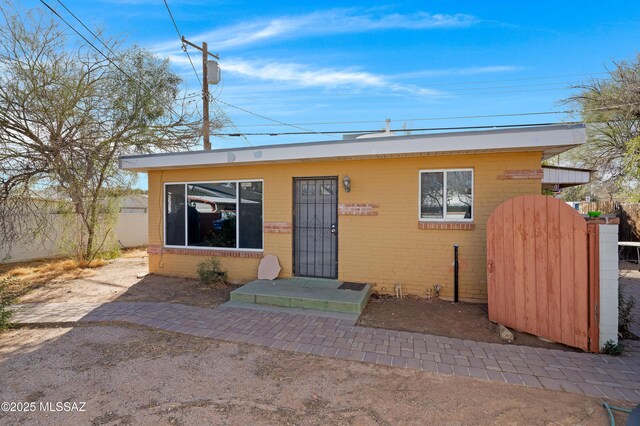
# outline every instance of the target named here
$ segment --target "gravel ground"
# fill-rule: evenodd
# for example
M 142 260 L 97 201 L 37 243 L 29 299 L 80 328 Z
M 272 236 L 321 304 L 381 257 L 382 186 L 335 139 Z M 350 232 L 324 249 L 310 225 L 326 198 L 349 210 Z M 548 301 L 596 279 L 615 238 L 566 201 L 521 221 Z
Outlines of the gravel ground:
M 466 425 L 503 424 L 606 424 L 607 420 L 599 400 L 579 395 L 396 369 L 267 349 L 113 324 L 105 326 L 86 326 L 71 328 L 22 328 L 0 334 L 0 375 L 2 382 L 0 401 L 86 402 L 85 412 L 0 413 L 0 424 L 239 424 L 353 424 L 357 425 L 434 424 Z

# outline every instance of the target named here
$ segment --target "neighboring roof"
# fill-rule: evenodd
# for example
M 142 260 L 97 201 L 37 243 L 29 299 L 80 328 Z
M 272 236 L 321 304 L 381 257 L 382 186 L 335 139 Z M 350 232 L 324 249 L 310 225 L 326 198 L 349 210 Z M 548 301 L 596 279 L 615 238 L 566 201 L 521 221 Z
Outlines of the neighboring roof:
M 133 194 L 131 195 L 127 195 L 120 198 L 120 204 L 121 208 L 143 209 L 148 207 L 148 196 L 141 194 Z
M 537 151 L 543 152 L 543 160 L 584 143 L 586 139 L 585 126 L 581 124 L 550 125 L 489 130 L 441 133 L 349 140 L 270 145 L 254 147 L 129 156 L 120 157 L 120 167 L 127 170 L 138 171 L 194 167 L 226 166 L 280 162 L 322 161 L 336 159 L 344 160 L 349 159 L 462 154 L 489 152 Z
M 568 167 L 550 166 L 543 165 L 542 167 L 544 175 L 542 181 L 542 186 L 549 189 L 562 188 L 586 184 L 591 181 L 591 174 L 594 170 Z

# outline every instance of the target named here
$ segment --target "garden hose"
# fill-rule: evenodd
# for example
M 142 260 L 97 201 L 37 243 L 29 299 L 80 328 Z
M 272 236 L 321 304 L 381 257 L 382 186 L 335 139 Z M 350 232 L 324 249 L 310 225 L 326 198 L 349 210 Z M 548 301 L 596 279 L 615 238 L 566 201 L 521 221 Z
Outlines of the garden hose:
M 607 411 L 609 418 L 611 426 L 615 426 L 615 422 L 612 410 L 618 411 L 631 414 L 628 419 L 627 425 L 632 425 L 637 424 L 632 422 L 637 421 L 640 416 L 640 404 L 634 409 L 635 413 L 632 414 L 632 410 L 630 409 L 614 406 L 610 405 L 603 401 L 603 406 Z

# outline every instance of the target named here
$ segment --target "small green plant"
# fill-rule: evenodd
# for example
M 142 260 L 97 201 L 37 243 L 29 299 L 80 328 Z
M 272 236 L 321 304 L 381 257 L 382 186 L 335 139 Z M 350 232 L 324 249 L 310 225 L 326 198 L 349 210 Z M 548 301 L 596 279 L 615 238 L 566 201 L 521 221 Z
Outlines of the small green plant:
M 213 258 L 199 264 L 197 270 L 198 275 L 201 282 L 206 285 L 210 285 L 219 283 L 223 283 L 226 281 L 227 275 L 226 271 L 223 270 L 218 259 Z
M 121 251 L 119 247 L 116 247 L 112 249 L 107 251 L 103 251 L 97 254 L 96 257 L 100 259 L 107 260 L 113 260 L 120 257 L 121 255 Z
M 633 313 L 635 305 L 635 299 L 631 295 L 625 297 L 623 293 L 623 286 L 621 285 L 619 289 L 618 302 L 619 307 L 618 312 L 618 331 L 620 336 L 624 339 L 636 338 L 630 330 L 632 324 L 634 320 L 634 316 Z
M 0 281 L 0 330 L 6 329 L 11 325 L 10 320 L 13 312 L 9 311 L 8 308 L 11 305 L 12 301 L 8 298 L 4 296 L 4 285 Z
M 619 343 L 617 344 L 612 341 L 614 340 L 608 340 L 605 344 L 602 349 L 602 353 L 610 355 L 615 356 L 621 355 L 623 353 L 624 347 L 623 345 Z

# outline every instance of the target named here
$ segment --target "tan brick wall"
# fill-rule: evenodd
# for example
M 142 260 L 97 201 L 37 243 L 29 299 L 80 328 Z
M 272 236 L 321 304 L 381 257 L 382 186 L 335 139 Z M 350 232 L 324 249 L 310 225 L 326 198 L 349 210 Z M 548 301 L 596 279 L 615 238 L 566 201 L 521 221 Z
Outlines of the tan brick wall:
M 149 173 L 149 245 L 162 245 L 162 182 L 172 182 L 247 179 L 264 179 L 264 222 L 279 224 L 292 224 L 292 183 L 294 177 L 329 176 L 350 176 L 352 190 L 348 194 L 340 187 L 338 202 L 351 208 L 360 208 L 364 205 L 376 206 L 367 209 L 378 214 L 348 214 L 339 216 L 339 279 L 373 283 L 375 290 L 393 294 L 395 284 L 401 283 L 405 294 L 426 295 L 427 289 L 439 283 L 443 288 L 441 294 L 445 299 L 453 296 L 453 244 L 459 244 L 460 268 L 460 298 L 465 299 L 486 299 L 486 222 L 493 209 L 502 202 L 517 195 L 541 193 L 541 181 L 536 173 L 516 179 L 504 179 L 505 172 L 517 170 L 536 170 L 540 168 L 541 152 L 454 155 L 262 165 L 164 170 Z M 472 229 L 421 229 L 418 223 L 418 207 L 419 169 L 474 168 L 474 221 Z M 196 266 L 205 258 L 199 255 L 169 254 L 150 254 L 150 272 L 165 275 L 195 276 Z M 281 276 L 292 276 L 292 233 L 267 231 L 264 235 L 264 254 L 278 255 L 282 268 Z M 259 259 L 223 257 L 219 260 L 227 270 L 231 280 L 241 282 L 255 278 Z

